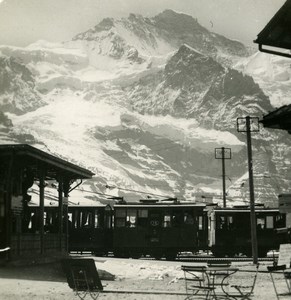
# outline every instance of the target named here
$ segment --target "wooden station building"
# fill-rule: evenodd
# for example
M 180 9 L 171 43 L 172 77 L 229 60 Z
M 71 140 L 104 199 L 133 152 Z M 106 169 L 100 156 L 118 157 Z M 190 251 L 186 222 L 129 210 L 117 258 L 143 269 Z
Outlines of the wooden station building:
M 45 261 L 50 258 L 55 258 L 67 253 L 68 247 L 68 224 L 67 220 L 69 192 L 73 190 L 75 185 L 80 185 L 75 180 L 90 179 L 94 174 L 90 171 L 49 154 L 26 144 L 16 144 L 14 145 L 0 145 L 0 256 L 1 260 L 11 261 L 34 260 Z M 57 187 L 58 201 L 57 213 L 58 217 L 55 231 L 51 233 L 44 230 L 44 206 L 46 181 L 55 181 Z M 28 228 L 29 220 L 28 210 L 31 197 L 26 191 L 35 183 L 37 182 L 39 198 L 39 213 L 34 215 L 35 221 L 38 225 L 38 229 L 32 233 Z

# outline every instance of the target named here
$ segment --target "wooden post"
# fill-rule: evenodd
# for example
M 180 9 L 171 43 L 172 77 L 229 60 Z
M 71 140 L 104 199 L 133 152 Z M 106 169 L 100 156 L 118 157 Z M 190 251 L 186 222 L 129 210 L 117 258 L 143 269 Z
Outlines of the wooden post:
M 222 161 L 222 176 L 223 200 L 223 207 L 226 207 L 226 187 L 225 176 L 226 178 L 225 171 L 225 159 L 231 159 L 231 148 L 228 148 L 223 147 L 219 148 L 215 148 L 215 158 L 217 159 L 221 159 Z
M 68 253 L 69 247 L 68 248 L 69 236 L 68 219 L 68 205 L 69 189 L 70 187 L 68 179 L 66 179 L 65 181 L 64 179 L 63 189 L 64 195 L 64 199 L 65 197 L 66 201 L 63 201 L 63 211 L 64 219 L 63 226 L 64 224 L 65 242 L 65 248 Z
M 5 237 L 6 247 L 10 247 L 11 250 L 11 244 L 12 226 L 11 221 L 12 223 L 11 203 L 12 199 L 12 188 L 13 184 L 12 180 L 13 176 L 13 168 L 14 166 L 15 154 L 13 150 L 8 165 L 7 175 L 5 187 L 6 188 L 6 192 L 4 195 L 5 216 Z M 8 251 L 8 260 L 11 260 L 11 251 Z
M 252 151 L 251 136 L 251 132 L 259 132 L 259 118 L 255 117 L 251 117 L 247 116 L 248 117 L 243 117 L 237 118 L 237 128 L 238 132 L 246 132 L 247 136 L 247 148 L 248 160 L 249 182 L 250 204 L 250 212 L 251 234 L 252 250 L 253 260 L 253 264 L 257 264 L 258 260 L 258 256 L 257 233 L 256 223 L 255 206 L 254 187 L 253 178 L 253 168 Z M 253 126 L 251 126 L 251 121 L 252 123 Z
M 246 127 L 247 139 L 248 159 L 249 181 L 250 203 L 250 211 L 251 233 L 252 245 L 253 263 L 257 265 L 258 259 L 258 255 L 257 236 L 256 225 L 255 204 L 254 190 L 253 177 L 253 165 L 252 154 L 251 133 L 250 122 L 250 118 L 248 115 L 246 118 Z
M 59 238 L 59 242 L 60 252 L 62 252 L 62 248 L 63 244 L 62 242 L 63 234 L 63 197 L 63 178 L 60 174 L 58 181 L 58 198 L 59 202 L 58 213 L 58 218 Z
M 226 207 L 226 191 L 225 174 L 225 149 L 226 148 L 222 147 L 222 175 L 223 191 L 223 207 Z
M 43 166 L 42 165 L 39 174 L 39 198 L 40 208 L 40 212 L 39 219 L 35 221 L 40 223 L 39 224 L 40 240 L 40 250 L 41 254 L 44 254 L 44 211 L 44 201 L 45 177 L 45 172 L 43 168 Z

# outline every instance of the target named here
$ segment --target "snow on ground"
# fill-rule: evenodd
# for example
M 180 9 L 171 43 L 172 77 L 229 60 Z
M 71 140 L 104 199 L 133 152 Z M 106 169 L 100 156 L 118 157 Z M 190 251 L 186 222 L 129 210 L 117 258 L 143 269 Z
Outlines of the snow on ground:
M 147 291 L 147 294 L 133 294 L 101 293 L 98 298 L 110 300 L 117 299 L 135 300 L 140 299 L 156 299 L 158 300 L 171 299 L 183 300 L 186 296 L 178 295 L 158 295 L 150 294 L 151 291 L 165 291 L 175 293 L 185 293 L 185 288 L 184 275 L 180 268 L 183 262 L 174 262 L 146 260 L 120 259 L 101 257 L 103 258 L 95 258 L 95 263 L 101 277 L 104 288 L 108 290 Z M 30 299 L 53 300 L 57 299 L 66 300 L 79 299 L 69 287 L 60 267 L 56 264 L 34 266 L 24 267 L 7 267 L 1 266 L 0 271 L 0 300 L 16 300 L 21 299 L 26 300 Z M 267 265 L 271 265 L 271 262 L 263 262 L 260 264 L 257 282 L 254 291 L 254 300 L 272 300 L 276 299 L 273 287 L 269 275 L 266 270 Z M 249 262 L 237 262 L 232 265 L 240 269 L 232 278 L 229 282 L 231 284 L 246 284 L 253 279 L 255 267 Z M 276 282 L 281 292 L 285 291 L 284 283 L 282 277 L 276 277 Z M 105 273 L 108 272 L 116 276 L 115 280 L 104 280 Z M 187 265 L 202 265 L 206 263 L 187 263 Z M 90 299 L 89 294 L 85 299 Z
M 136 260 L 132 259 L 128 260 L 113 258 L 115 259 L 108 259 L 104 260 L 102 259 L 96 262 L 97 269 L 105 270 L 114 275 L 120 280 L 131 279 L 137 279 L 144 280 L 142 279 L 157 280 L 162 280 L 165 278 L 173 277 L 176 281 L 183 278 L 183 273 L 181 270 L 180 265 L 175 262 L 171 262 L 157 261 L 153 262 L 148 260 Z

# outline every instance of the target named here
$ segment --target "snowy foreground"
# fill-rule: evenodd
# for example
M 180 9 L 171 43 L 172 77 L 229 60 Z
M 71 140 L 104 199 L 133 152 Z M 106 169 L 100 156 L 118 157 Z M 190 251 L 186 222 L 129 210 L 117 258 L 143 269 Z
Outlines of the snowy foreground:
M 184 275 L 180 268 L 183 262 L 173 262 L 124 259 L 104 258 L 95 258 L 96 266 L 100 271 L 101 277 L 105 270 L 105 275 L 109 273 L 115 275 L 115 280 L 101 280 L 106 289 L 115 290 L 141 290 L 152 291 L 159 290 L 177 292 L 185 292 L 184 280 Z M 52 265 L 48 265 L 25 267 L 0 267 L 0 299 L 52 299 L 79 299 L 69 287 L 59 266 Z M 260 263 L 260 271 L 255 289 L 255 295 L 252 299 L 263 300 L 272 300 L 276 298 L 269 275 L 266 271 L 266 266 L 272 262 Z M 124 294 L 109 294 L 100 294 L 98 299 L 165 299 L 185 299 L 185 296 L 178 295 Z M 233 264 L 241 270 L 232 279 L 237 284 L 244 282 L 246 285 L 248 281 L 252 279 L 254 267 L 251 262 L 242 262 Z M 282 278 L 276 280 L 279 284 L 283 283 Z M 91 299 L 89 295 L 85 299 Z

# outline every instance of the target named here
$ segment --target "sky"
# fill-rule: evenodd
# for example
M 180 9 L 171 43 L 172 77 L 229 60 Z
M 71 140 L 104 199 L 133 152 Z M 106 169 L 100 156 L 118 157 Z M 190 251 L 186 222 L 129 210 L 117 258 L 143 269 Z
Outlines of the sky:
M 70 40 L 74 35 L 87 30 L 97 24 L 105 17 L 112 17 L 116 18 L 127 17 L 129 13 L 137 13 L 149 17 L 154 16 L 166 9 L 174 9 L 175 11 L 187 13 L 198 19 L 198 22 L 210 30 L 224 35 L 229 38 L 238 40 L 250 46 L 256 37 L 271 18 L 285 2 L 285 0 L 0 0 L 0 45 L 4 45 L 25 46 L 36 41 L 41 39 L 53 42 L 58 42 Z

